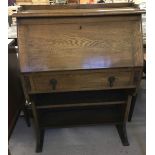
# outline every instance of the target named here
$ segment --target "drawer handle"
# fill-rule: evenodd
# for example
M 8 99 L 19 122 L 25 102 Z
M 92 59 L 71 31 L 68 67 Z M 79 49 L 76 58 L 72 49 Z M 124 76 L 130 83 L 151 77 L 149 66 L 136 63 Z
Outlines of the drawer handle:
M 51 78 L 50 83 L 52 86 L 52 90 L 56 90 L 57 80 L 56 79 L 52 79 Z
M 111 76 L 108 78 L 109 84 L 110 85 L 108 86 L 113 87 L 114 83 L 116 78 L 114 76 Z

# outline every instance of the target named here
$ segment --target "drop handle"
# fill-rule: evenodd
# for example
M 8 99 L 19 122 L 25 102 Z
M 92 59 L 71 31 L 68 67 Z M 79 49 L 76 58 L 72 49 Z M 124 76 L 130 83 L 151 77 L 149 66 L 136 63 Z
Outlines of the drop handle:
M 52 87 L 52 90 L 56 90 L 57 83 L 58 83 L 56 79 L 52 79 L 51 78 L 50 83 Z
M 112 87 L 113 87 L 114 83 L 116 79 L 114 76 L 110 76 L 108 79 L 109 83 L 109 86 Z

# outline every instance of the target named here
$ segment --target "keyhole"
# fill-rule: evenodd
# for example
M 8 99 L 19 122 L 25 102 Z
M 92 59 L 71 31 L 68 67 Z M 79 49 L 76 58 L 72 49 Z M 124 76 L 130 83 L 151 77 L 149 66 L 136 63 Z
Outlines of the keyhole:
M 81 24 L 79 28 L 81 31 L 82 27 Z

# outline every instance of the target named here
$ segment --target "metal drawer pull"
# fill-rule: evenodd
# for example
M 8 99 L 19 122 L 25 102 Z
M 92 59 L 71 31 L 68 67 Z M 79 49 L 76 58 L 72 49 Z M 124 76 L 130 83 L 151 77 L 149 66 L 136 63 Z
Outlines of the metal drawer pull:
M 56 79 L 52 79 L 51 78 L 50 83 L 52 86 L 52 90 L 56 90 L 57 80 Z
M 110 85 L 108 86 L 113 87 L 114 83 L 116 78 L 114 76 L 111 76 L 108 78 L 109 84 Z

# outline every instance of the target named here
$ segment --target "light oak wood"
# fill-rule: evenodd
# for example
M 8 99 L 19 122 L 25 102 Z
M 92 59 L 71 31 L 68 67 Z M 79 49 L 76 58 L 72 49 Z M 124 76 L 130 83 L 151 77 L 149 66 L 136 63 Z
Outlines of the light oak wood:
M 106 70 L 78 71 L 59 72 L 39 73 L 34 73 L 29 75 L 30 80 L 31 88 L 29 92 L 32 93 L 45 93 L 50 92 L 48 93 L 57 92 L 75 91 L 82 90 L 80 91 L 89 90 L 95 90 L 114 89 L 124 88 L 129 86 L 133 87 L 133 86 L 137 87 L 134 85 L 133 76 L 132 70 L 128 69 L 122 69 L 116 70 L 112 69 L 114 70 Z M 49 82 L 53 79 L 57 81 L 57 82 L 55 90 L 52 89 L 52 84 Z M 112 86 L 110 86 L 109 79 L 110 77 L 114 77 L 115 79 Z
M 20 51 L 20 61 L 21 71 L 24 72 L 48 71 L 67 70 L 105 68 L 126 67 L 143 66 L 142 42 L 140 24 L 140 17 L 135 19 L 135 16 L 130 16 L 130 21 L 126 21 L 128 17 L 119 16 L 116 21 L 113 17 L 105 18 L 89 18 L 59 19 L 55 20 L 51 19 L 43 21 L 40 24 L 40 19 L 36 19 L 35 22 L 39 24 L 34 24 L 35 21 L 29 20 L 29 24 L 23 22 L 28 22 L 27 19 L 23 20 L 18 28 L 18 40 Z

